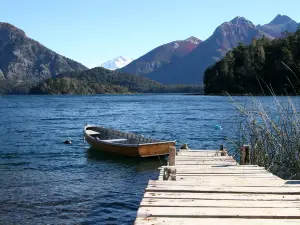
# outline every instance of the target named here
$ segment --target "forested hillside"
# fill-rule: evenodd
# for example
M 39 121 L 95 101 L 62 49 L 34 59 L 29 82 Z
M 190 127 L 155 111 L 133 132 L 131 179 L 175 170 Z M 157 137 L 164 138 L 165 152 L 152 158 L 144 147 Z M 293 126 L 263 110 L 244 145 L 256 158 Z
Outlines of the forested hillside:
M 300 29 L 293 34 L 291 33 L 285 33 L 285 38 L 271 40 L 264 38 L 259 40 L 253 39 L 252 44 L 247 46 L 242 44 L 227 53 L 223 59 L 207 69 L 205 72 L 204 82 L 206 94 L 220 94 L 226 91 L 233 94 L 242 94 L 246 93 L 257 94 L 271 94 L 271 90 L 276 94 L 300 94 Z
M 73 72 L 65 73 L 53 78 L 51 78 L 31 89 L 31 94 L 92 94 L 115 93 L 198 93 L 202 92 L 202 85 L 174 85 L 166 86 L 142 76 L 133 75 L 109 70 L 99 67 L 98 67 L 82 72 Z

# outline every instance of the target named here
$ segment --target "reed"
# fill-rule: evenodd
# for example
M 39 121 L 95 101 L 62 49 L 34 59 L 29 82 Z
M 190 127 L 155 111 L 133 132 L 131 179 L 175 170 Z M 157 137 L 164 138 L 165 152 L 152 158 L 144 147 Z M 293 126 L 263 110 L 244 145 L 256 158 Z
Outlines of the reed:
M 285 179 L 300 179 L 300 118 L 299 111 L 296 105 L 298 99 L 287 96 L 282 99 L 276 96 L 271 87 L 264 83 L 272 94 L 272 99 L 273 103 L 271 107 L 263 104 L 259 99 L 250 95 L 248 98 L 252 104 L 243 105 L 237 102 L 230 96 L 238 112 L 241 119 L 238 130 L 238 138 L 230 142 L 235 144 L 236 148 L 235 153 L 238 158 L 240 155 L 240 147 L 244 144 L 250 144 L 251 148 L 250 163 L 265 167 L 269 171 Z M 298 95 L 300 93 L 294 93 Z

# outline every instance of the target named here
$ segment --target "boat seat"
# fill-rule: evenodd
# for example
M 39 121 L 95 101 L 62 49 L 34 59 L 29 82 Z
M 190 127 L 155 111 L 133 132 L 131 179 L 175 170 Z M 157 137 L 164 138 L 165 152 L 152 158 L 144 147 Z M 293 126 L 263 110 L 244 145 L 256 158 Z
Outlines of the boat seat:
M 108 140 L 102 140 L 100 141 L 111 143 L 116 142 L 127 141 L 127 139 L 110 139 Z
M 89 135 L 94 135 L 99 134 L 101 133 L 91 130 L 86 130 L 86 133 Z

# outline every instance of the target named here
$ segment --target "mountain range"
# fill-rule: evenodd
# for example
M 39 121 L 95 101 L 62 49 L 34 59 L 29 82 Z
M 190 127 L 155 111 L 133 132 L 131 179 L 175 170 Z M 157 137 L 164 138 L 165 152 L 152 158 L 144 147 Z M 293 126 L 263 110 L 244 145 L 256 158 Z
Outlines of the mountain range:
M 212 35 L 206 40 L 202 42 L 201 41 L 190 51 L 180 57 L 171 57 L 169 61 L 160 60 L 155 55 L 166 54 L 165 51 L 161 51 L 163 45 L 153 50 L 141 57 L 135 60 L 119 71 L 121 71 L 143 75 L 149 78 L 164 84 L 199 84 L 203 82 L 203 76 L 205 69 L 212 65 L 217 61 L 224 57 L 227 52 L 238 45 L 239 43 L 250 44 L 253 39 L 258 39 L 264 36 L 270 39 L 279 38 L 283 36 L 285 31 L 294 32 L 297 30 L 299 24 L 287 16 L 282 15 L 278 15 L 269 24 L 255 26 L 252 22 L 242 17 L 237 17 L 230 21 L 224 23 L 217 27 Z M 157 66 L 153 66 L 151 69 L 145 70 L 145 65 L 152 65 L 154 61 Z
M 122 56 L 119 56 L 117 57 L 102 64 L 99 66 L 105 68 L 105 69 L 114 70 L 122 68 L 132 62 L 135 59 L 129 59 Z
M 174 41 L 160 46 L 150 51 L 132 62 L 124 57 L 118 57 L 113 60 L 102 65 L 110 69 L 117 69 L 116 73 L 123 73 L 144 76 L 150 79 L 163 84 L 202 84 L 204 71 L 210 66 L 224 57 L 227 52 L 240 44 L 249 44 L 255 39 L 259 39 L 263 37 L 270 39 L 280 38 L 285 36 L 287 32 L 295 32 L 298 28 L 299 24 L 287 16 L 283 15 L 277 15 L 270 23 L 263 25 L 255 25 L 250 21 L 242 17 L 237 17 L 228 22 L 225 22 L 218 26 L 210 37 L 204 41 L 192 36 L 184 40 Z M 13 93 L 27 93 L 31 88 L 48 79 L 64 73 L 73 72 L 79 73 L 88 69 L 87 67 L 75 61 L 60 55 L 27 36 L 24 31 L 8 23 L 0 23 L 0 94 Z M 81 73 L 83 77 L 87 74 Z M 129 62 L 125 67 L 121 67 Z

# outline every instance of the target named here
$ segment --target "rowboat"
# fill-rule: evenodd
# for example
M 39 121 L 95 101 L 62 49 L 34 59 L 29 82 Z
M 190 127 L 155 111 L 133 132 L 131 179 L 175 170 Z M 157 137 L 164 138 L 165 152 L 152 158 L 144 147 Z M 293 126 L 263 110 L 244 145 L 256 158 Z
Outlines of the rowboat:
M 176 141 L 169 141 L 157 140 L 149 138 L 146 138 L 140 135 L 137 135 L 133 133 L 129 133 L 116 130 L 99 126 L 93 126 L 89 125 L 84 127 L 84 133 L 85 139 L 91 148 L 105 152 L 110 153 L 126 156 L 137 157 L 148 157 L 161 155 L 165 155 L 169 153 L 169 147 L 174 146 Z

